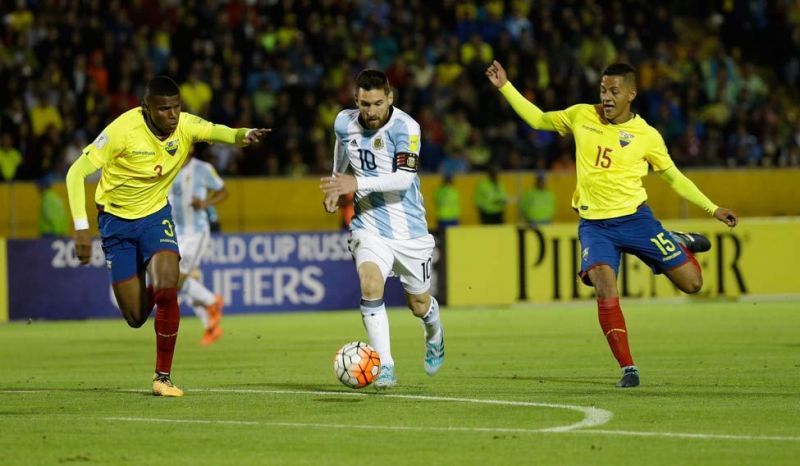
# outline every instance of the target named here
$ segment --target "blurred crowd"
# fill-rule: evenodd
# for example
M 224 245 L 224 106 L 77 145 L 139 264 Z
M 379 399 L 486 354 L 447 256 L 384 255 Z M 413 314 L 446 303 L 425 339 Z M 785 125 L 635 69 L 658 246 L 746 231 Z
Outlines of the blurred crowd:
M 297 176 L 330 172 L 334 117 L 344 107 L 352 107 L 352 79 L 362 67 L 385 69 L 396 92 L 395 104 L 415 117 L 423 127 L 422 170 L 452 174 L 485 168 L 574 170 L 573 140 L 526 127 L 483 76 L 486 67 L 495 57 L 504 64 L 517 88 L 546 111 L 598 100 L 599 73 L 613 61 L 629 62 L 638 68 L 639 92 L 634 108 L 661 131 L 679 166 L 783 166 L 800 164 L 800 3 L 796 0 L 724 0 L 704 2 L 629 0 L 440 1 L 408 0 L 187 0 L 19 0 L 2 2 L 0 13 L 0 175 L 5 179 L 36 179 L 48 174 L 60 176 L 114 117 L 139 103 L 144 84 L 152 75 L 167 74 L 179 82 L 185 110 L 233 127 L 272 127 L 274 132 L 262 146 L 241 150 L 219 145 L 196 147 L 197 156 L 212 161 L 224 175 Z

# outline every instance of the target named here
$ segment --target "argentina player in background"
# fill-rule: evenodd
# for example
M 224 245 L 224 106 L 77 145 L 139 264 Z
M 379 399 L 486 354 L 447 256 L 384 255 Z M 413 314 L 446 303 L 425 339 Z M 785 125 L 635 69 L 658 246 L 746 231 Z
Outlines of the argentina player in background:
M 180 297 L 189 302 L 192 309 L 204 326 L 204 333 L 200 343 L 207 346 L 220 338 L 222 331 L 220 324 L 224 303 L 221 296 L 212 292 L 201 283 L 193 274 L 207 250 L 211 234 L 210 221 L 207 209 L 225 200 L 228 196 L 227 190 L 212 164 L 190 156 L 179 172 L 170 190 L 168 198 L 173 210 L 173 217 L 178 244 L 181 255 L 179 266 L 180 272 L 178 286 Z
M 360 306 L 363 322 L 371 344 L 380 355 L 381 363 L 380 374 L 374 383 L 377 388 L 389 388 L 397 383 L 390 347 L 389 323 L 383 300 L 385 280 L 391 275 L 398 275 L 404 289 L 409 309 L 422 320 L 425 340 L 424 369 L 430 375 L 436 374 L 444 361 L 444 342 L 437 300 L 429 294 L 434 239 L 428 231 L 417 169 L 419 164 L 420 126 L 411 116 L 393 106 L 393 94 L 386 75 L 379 70 L 365 69 L 357 76 L 355 96 L 356 109 L 342 110 L 333 124 L 336 138 L 333 175 L 321 179 L 325 210 L 330 213 L 336 212 L 340 196 L 355 192 L 355 215 L 350 224 L 351 234 L 349 246 L 356 262 L 362 297 Z

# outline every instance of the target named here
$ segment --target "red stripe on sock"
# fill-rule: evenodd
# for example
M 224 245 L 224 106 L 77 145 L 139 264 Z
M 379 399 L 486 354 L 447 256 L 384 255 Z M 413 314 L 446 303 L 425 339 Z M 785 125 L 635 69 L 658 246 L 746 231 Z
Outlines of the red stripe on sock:
M 694 255 L 685 245 L 681 244 L 679 244 L 684 253 L 686 254 L 688 258 L 694 265 L 698 270 L 702 272 L 702 270 L 697 260 Z
M 166 373 L 170 373 L 180 320 L 180 313 L 177 296 L 177 289 L 173 287 L 156 290 L 154 294 L 154 298 L 156 306 L 156 313 L 154 326 L 156 334 L 157 357 L 156 364 L 156 372 Z
M 599 322 L 611 350 L 621 367 L 634 365 L 628 343 L 627 330 L 623 314 L 620 306 L 618 297 L 597 300 Z

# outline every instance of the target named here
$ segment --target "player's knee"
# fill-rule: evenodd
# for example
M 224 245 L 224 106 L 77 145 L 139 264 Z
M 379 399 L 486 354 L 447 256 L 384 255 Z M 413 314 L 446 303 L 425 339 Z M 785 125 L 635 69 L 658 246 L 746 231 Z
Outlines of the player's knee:
M 702 276 L 698 275 L 690 278 L 684 286 L 683 291 L 688 294 L 695 294 L 699 292 L 702 288 L 703 284 Z
M 611 267 L 604 265 L 600 265 L 589 270 L 588 275 L 595 288 L 595 293 L 598 299 L 602 299 L 614 297 L 618 295 L 616 276 L 614 271 Z
M 150 314 L 151 309 L 138 308 L 135 306 L 125 303 L 120 308 L 127 323 L 131 328 L 141 328 L 147 320 Z
M 147 316 L 135 315 L 137 316 L 125 314 L 125 318 L 128 325 L 132 328 L 138 328 L 142 327 L 147 320 Z
M 383 286 L 382 277 L 378 271 L 377 275 L 374 270 L 366 269 L 359 269 L 360 288 L 361 287 L 362 296 L 369 299 L 375 299 L 381 297 L 383 294 Z

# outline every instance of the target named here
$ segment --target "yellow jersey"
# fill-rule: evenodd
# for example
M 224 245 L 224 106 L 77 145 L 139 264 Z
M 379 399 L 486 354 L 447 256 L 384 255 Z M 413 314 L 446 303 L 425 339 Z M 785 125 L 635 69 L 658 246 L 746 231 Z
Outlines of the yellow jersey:
M 97 138 L 84 149 L 83 153 L 97 169 L 102 168 L 102 173 L 95 195 L 95 202 L 103 206 L 105 211 L 126 219 L 142 218 L 163 208 L 167 203 L 167 196 L 173 181 L 184 163 L 193 143 L 200 141 L 210 141 L 213 124 L 197 116 L 182 111 L 176 130 L 163 141 L 156 137 L 147 126 L 140 106 L 122 114 L 109 124 Z
M 564 110 L 544 113 L 544 117 L 549 119 L 561 136 L 572 133 L 576 146 L 577 185 L 572 198 L 572 206 L 583 219 L 606 219 L 633 214 L 639 205 L 648 199 L 641 179 L 647 175 L 649 165 L 658 172 L 674 167 L 661 134 L 638 115 L 623 123 L 611 125 L 602 114 L 602 106 L 579 103 Z

